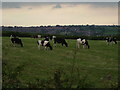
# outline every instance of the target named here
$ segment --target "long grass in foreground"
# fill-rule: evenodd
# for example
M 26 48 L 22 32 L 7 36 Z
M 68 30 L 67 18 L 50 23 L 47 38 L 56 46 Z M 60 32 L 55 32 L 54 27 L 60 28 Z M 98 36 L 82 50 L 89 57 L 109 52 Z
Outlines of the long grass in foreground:
M 90 49 L 84 49 L 81 47 L 80 49 L 76 49 L 76 40 L 67 40 L 69 47 L 67 48 L 60 45 L 57 45 L 57 47 L 53 47 L 53 51 L 47 50 L 47 51 L 42 48 L 40 49 L 42 50 L 38 50 L 37 45 L 37 39 L 27 38 L 21 38 L 23 42 L 24 46 L 23 48 L 19 46 L 13 47 L 8 37 L 4 37 L 2 41 L 3 41 L 2 49 L 3 73 L 3 86 L 4 88 L 9 87 L 25 87 L 25 88 L 29 87 L 42 88 L 46 87 L 51 88 L 61 88 L 59 87 L 66 88 L 93 88 L 91 87 L 98 88 L 108 88 L 117 87 L 118 83 L 118 45 L 110 45 L 108 46 L 105 41 L 99 41 L 89 40 L 90 45 Z M 51 43 L 53 45 L 52 40 Z M 10 83 L 13 82 L 13 84 Z

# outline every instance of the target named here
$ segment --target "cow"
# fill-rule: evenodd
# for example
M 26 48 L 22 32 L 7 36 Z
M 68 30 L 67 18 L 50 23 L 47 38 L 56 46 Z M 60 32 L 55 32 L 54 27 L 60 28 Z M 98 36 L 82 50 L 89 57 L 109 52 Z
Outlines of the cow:
M 10 35 L 10 39 L 13 38 L 13 35 Z
M 40 36 L 38 35 L 33 35 L 32 37 L 35 39 L 40 38 Z
M 52 39 L 56 38 L 56 36 L 52 36 Z
M 117 44 L 116 38 L 112 37 L 106 37 L 106 38 L 107 45 L 111 45 L 109 44 L 111 43 Z
M 54 40 L 54 45 L 55 47 L 57 42 L 58 43 L 60 44 L 61 43 L 63 47 L 64 44 L 67 48 L 68 46 L 68 45 L 64 38 L 55 38 L 57 37 L 53 38 Z
M 45 40 L 47 39 L 43 40 L 39 40 L 37 41 L 38 47 L 39 50 L 40 48 L 40 46 L 44 46 L 45 48 L 46 50 L 48 46 L 50 49 L 51 50 L 53 50 L 52 46 L 50 44 L 49 40 Z
M 49 41 L 50 38 L 47 36 L 46 35 L 44 40 L 46 41 Z
M 80 45 L 83 45 L 83 48 L 86 48 L 86 46 L 89 50 L 90 47 L 88 41 L 85 39 L 78 38 L 76 43 L 76 47 L 79 48 L 80 48 Z
M 12 34 L 11 36 L 10 34 L 10 39 L 14 37 L 14 38 L 18 37 L 14 34 Z
M 22 40 L 18 38 L 15 36 L 16 37 L 11 37 L 11 42 L 15 45 L 16 44 L 20 44 L 22 48 L 23 46 Z
M 41 35 L 37 35 L 38 38 L 41 38 Z

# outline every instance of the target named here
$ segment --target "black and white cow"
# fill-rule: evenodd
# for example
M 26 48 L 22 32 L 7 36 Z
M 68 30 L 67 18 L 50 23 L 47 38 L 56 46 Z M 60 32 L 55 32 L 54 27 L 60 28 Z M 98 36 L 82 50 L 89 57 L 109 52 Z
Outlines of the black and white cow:
M 53 40 L 54 38 L 54 46 L 56 46 L 56 43 L 61 44 L 63 45 L 61 46 L 65 45 L 67 48 L 68 46 L 68 45 L 64 38 L 58 38 L 54 37 Z
M 52 36 L 53 41 L 56 37 L 57 36 Z
M 86 48 L 86 46 L 89 50 L 90 47 L 88 41 L 85 39 L 83 39 L 79 38 L 78 40 L 77 38 L 76 47 L 79 48 L 80 48 L 80 45 L 83 45 L 83 48 Z
M 22 40 L 18 38 L 15 36 L 16 37 L 11 37 L 11 42 L 15 45 L 16 44 L 20 44 L 22 48 L 23 46 Z
M 13 38 L 13 35 L 10 35 L 10 39 Z
M 41 38 L 41 35 L 37 35 L 38 38 Z
M 48 46 L 49 47 L 51 51 L 53 49 L 51 45 L 50 44 L 49 40 L 45 40 L 47 39 L 43 40 L 39 40 L 37 41 L 38 47 L 40 50 L 40 46 L 44 46 L 45 48 L 46 50 Z
M 44 41 L 45 39 L 45 41 L 49 41 L 50 37 L 46 36 L 45 37 Z
M 117 42 L 116 38 L 112 37 L 106 37 L 107 46 L 108 45 L 111 43 L 117 44 Z

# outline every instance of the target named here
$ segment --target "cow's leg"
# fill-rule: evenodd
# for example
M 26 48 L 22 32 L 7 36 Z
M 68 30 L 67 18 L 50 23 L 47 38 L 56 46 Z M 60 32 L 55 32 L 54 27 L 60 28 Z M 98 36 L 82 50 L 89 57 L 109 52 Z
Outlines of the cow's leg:
M 46 50 L 46 47 L 44 47 L 44 50 Z
M 83 48 L 85 48 L 85 44 L 83 44 Z
M 76 44 L 76 48 L 78 48 L 77 42 Z
M 21 38 L 20 40 L 19 38 L 17 43 L 21 45 L 22 48 L 23 46 L 23 42 L 22 44 Z
M 38 45 L 38 49 L 40 49 L 40 45 Z
M 54 45 L 56 48 L 56 42 L 54 40 Z
M 48 47 L 46 45 L 46 50 L 48 50 Z
M 80 43 L 76 44 L 78 45 L 78 48 L 80 48 Z
M 117 41 L 114 41 L 115 44 L 117 44 Z
M 15 43 L 16 44 L 14 41 L 13 46 L 16 47 Z
M 80 47 L 80 43 L 76 43 L 76 47 L 79 48 Z
M 112 41 L 112 44 L 114 44 L 114 41 Z
M 80 48 L 80 44 L 78 42 L 77 44 L 77 48 Z
M 56 48 L 56 43 L 57 43 L 55 39 L 54 41 L 54 45 Z
M 13 46 L 14 48 L 15 46 L 15 41 L 11 39 Z
M 85 42 L 84 46 L 85 50 L 87 48 L 87 44 Z
M 112 41 L 111 40 L 110 45 L 112 45 Z
M 53 49 L 51 45 L 49 45 L 50 50 L 52 50 Z
M 17 47 L 15 46 L 17 45 L 13 44 L 14 47 Z
M 47 49 L 46 45 L 44 49 L 47 50 Z
M 63 47 L 63 43 L 61 43 L 62 45 Z
M 87 45 L 85 43 L 85 48 L 87 48 Z
M 56 43 L 54 43 L 54 47 L 56 47 Z
M 87 48 L 87 45 L 85 43 L 85 48 Z
M 115 42 L 111 41 L 111 43 L 110 41 L 111 45 Z

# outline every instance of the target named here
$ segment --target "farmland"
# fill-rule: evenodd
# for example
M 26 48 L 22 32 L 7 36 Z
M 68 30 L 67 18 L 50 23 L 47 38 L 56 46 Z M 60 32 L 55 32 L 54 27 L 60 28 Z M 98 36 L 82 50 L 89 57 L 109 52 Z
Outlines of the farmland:
M 38 50 L 37 45 L 37 39 L 30 38 L 26 38 L 22 37 L 22 42 L 23 40 L 24 47 L 20 47 L 18 44 L 15 48 L 11 43 L 9 37 L 3 37 L 2 42 L 3 42 L 2 47 L 2 52 L 3 72 L 3 86 L 4 88 L 8 87 L 12 88 L 13 87 L 25 87 L 23 88 L 32 87 L 36 88 L 39 87 L 48 87 L 53 88 L 57 87 L 57 85 L 53 83 L 58 83 L 63 87 L 69 87 L 74 88 L 78 87 L 89 88 L 108 88 L 117 87 L 118 83 L 118 45 L 110 45 L 108 46 L 105 41 L 99 40 L 89 40 L 90 48 L 91 49 L 84 49 L 81 47 L 80 49 L 76 49 L 76 40 L 68 39 L 67 40 L 69 47 L 63 47 L 60 45 L 55 46 L 57 47 L 53 47 L 53 50 L 44 50 L 43 46 L 40 50 Z M 43 84 L 40 86 L 39 83 L 35 84 L 36 82 L 40 81 L 44 82 L 48 80 L 53 80 L 52 84 L 52 81 L 48 83 L 43 86 L 42 86 Z M 57 80 L 62 82 L 58 82 L 55 80 L 55 72 L 58 72 L 60 75 L 60 81 L 59 79 Z M 53 42 L 51 41 L 52 46 L 53 46 Z M 10 82 L 14 82 L 11 85 Z M 18 83 L 18 85 L 15 84 Z M 81 81 L 82 83 L 79 82 Z

